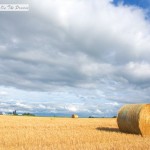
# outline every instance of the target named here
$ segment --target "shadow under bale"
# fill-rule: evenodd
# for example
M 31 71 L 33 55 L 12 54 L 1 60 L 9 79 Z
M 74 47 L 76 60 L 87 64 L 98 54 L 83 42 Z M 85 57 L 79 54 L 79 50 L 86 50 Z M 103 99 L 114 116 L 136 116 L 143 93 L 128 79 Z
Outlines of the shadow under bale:
M 109 132 L 120 132 L 118 128 L 114 128 L 104 127 L 100 127 L 96 128 L 97 130 Z

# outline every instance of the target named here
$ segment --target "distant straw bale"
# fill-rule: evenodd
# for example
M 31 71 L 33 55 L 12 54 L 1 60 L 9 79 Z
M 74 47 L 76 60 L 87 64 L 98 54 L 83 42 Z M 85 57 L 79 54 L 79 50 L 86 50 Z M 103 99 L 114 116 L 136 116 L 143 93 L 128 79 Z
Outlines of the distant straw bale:
M 119 110 L 117 120 L 118 126 L 120 130 L 120 131 L 129 133 L 140 134 L 143 136 L 150 135 L 150 104 L 129 104 L 124 106 Z
M 78 115 L 77 114 L 73 114 L 72 117 L 73 118 L 78 118 Z

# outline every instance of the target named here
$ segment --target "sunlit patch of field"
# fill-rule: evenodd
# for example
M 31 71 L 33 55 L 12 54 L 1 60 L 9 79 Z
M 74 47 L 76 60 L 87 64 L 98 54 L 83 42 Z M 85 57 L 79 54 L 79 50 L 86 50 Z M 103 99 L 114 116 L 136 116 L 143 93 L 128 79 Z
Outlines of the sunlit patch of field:
M 34 117 L 12 116 L 0 116 L 0 150 L 128 150 L 126 149 L 133 150 L 150 150 L 150 137 L 142 137 L 138 135 L 127 134 L 119 132 L 116 121 L 116 119 L 98 119 L 92 118 L 88 119 L 80 118 L 76 119 L 68 118 L 60 118 L 38 117 Z

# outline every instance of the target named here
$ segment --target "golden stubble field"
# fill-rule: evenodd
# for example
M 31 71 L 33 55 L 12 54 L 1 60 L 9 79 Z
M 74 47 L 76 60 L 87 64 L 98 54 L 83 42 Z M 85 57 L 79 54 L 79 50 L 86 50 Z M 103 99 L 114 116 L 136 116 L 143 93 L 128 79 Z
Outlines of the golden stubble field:
M 116 119 L 98 119 L 92 118 L 88 119 L 80 118 L 76 119 L 68 118 L 60 118 L 38 117 L 34 117 L 12 116 L 0 116 L 0 150 L 150 150 L 150 137 L 142 137 L 138 135 L 127 134 L 119 132 L 119 130 L 117 126 Z

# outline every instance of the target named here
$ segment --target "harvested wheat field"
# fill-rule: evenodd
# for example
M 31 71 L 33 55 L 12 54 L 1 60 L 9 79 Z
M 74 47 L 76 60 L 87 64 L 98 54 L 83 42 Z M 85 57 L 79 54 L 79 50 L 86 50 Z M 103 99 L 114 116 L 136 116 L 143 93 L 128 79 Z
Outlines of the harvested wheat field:
M 34 117 L 12 116 L 0 116 L 0 150 L 128 150 L 126 149 L 133 150 L 150 150 L 150 137 L 142 137 L 139 135 L 130 134 L 122 133 L 118 130 L 116 119 L 100 119 L 96 118 L 88 119 L 81 118 L 77 119 L 69 118 L 60 118 L 38 117 Z

